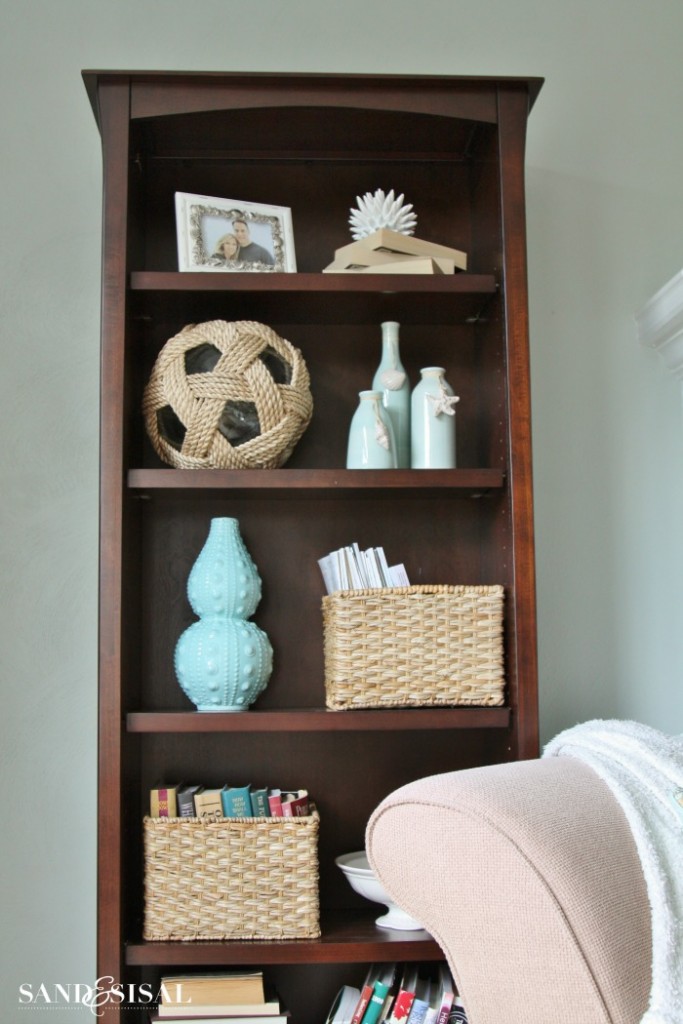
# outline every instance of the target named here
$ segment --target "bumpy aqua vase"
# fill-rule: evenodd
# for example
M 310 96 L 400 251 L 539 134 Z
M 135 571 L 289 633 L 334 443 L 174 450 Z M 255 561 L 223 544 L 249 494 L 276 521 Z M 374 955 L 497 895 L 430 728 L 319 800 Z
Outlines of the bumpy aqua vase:
M 191 570 L 187 585 L 188 601 L 198 618 L 179 638 L 175 652 L 175 671 L 181 687 L 199 711 L 237 712 L 246 710 L 264 689 L 272 671 L 272 647 L 266 634 L 248 619 L 255 611 L 261 597 L 261 579 L 241 537 L 238 519 L 212 518 L 207 540 Z

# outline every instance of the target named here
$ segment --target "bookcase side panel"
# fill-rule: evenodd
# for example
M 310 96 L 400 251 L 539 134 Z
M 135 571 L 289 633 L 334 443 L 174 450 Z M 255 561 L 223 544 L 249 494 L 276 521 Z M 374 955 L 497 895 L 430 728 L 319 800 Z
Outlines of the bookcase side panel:
M 511 498 L 512 553 L 514 561 L 514 602 L 510 632 L 509 655 L 515 662 L 515 673 L 518 683 L 513 695 L 517 736 L 514 756 L 518 758 L 535 757 L 538 753 L 537 667 L 532 465 L 531 460 L 531 420 L 528 305 L 524 165 L 528 96 L 524 89 L 510 89 L 500 94 L 501 207 L 502 211 L 509 431 L 509 485 Z
M 101 416 L 99 693 L 98 842 L 98 974 L 119 980 L 122 976 L 122 827 L 121 782 L 124 758 L 122 732 L 122 676 L 125 671 L 125 654 L 122 647 L 124 574 L 120 556 L 125 528 L 123 510 L 124 450 L 125 329 L 126 283 L 129 89 L 126 80 L 100 83 L 99 97 L 103 150 L 104 180 L 104 229 L 102 301 Z

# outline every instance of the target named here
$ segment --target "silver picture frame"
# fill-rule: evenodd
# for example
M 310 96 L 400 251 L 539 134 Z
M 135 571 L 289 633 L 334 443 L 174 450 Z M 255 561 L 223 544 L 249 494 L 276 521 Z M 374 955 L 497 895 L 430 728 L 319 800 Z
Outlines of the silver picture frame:
M 297 272 L 291 212 L 290 208 L 260 204 L 246 201 L 176 192 L 175 200 L 178 258 L 178 269 L 182 272 Z

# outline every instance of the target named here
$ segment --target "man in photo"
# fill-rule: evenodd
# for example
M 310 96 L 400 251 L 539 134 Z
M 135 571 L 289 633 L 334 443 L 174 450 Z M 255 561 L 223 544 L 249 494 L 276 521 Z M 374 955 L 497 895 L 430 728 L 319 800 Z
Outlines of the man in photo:
M 259 263 L 263 263 L 269 266 L 274 266 L 275 261 L 273 255 L 266 249 L 257 243 L 252 241 L 248 225 L 246 221 L 240 218 L 233 220 L 232 224 L 235 235 L 239 244 L 239 260 L 244 262 Z

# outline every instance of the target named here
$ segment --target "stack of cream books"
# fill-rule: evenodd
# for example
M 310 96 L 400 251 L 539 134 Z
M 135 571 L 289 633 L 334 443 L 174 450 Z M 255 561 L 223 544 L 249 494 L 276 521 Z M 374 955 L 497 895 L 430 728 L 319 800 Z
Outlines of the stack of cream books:
M 276 994 L 265 990 L 262 970 L 236 971 L 215 974 L 198 974 L 167 976 L 161 979 L 160 998 L 156 1013 L 150 1015 L 150 1024 L 195 1024 L 199 1021 L 209 1024 L 289 1024 L 289 1013 L 283 1009 Z
M 467 254 L 459 250 L 385 228 L 381 228 L 370 235 L 336 250 L 334 261 L 324 268 L 323 273 L 358 273 L 449 274 L 467 269 Z

